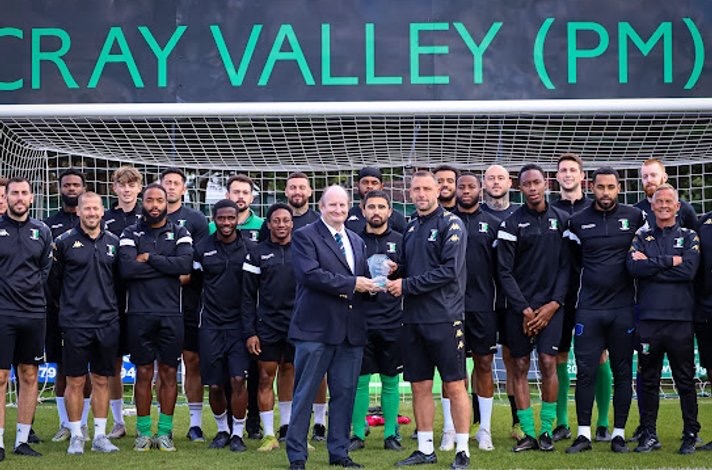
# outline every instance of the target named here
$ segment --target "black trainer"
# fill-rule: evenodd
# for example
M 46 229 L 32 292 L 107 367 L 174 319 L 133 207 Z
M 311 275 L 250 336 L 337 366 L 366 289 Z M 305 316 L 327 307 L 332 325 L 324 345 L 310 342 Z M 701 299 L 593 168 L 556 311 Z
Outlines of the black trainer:
M 230 438 L 230 451 L 235 452 L 244 452 L 248 449 L 247 448 L 243 440 L 240 436 L 234 435 Z
M 559 425 L 553 430 L 552 437 L 555 442 L 562 440 L 569 439 L 573 436 L 569 427 L 564 425 Z
M 657 450 L 661 448 L 661 444 L 656 434 L 645 431 L 641 437 L 638 445 L 635 449 L 635 452 L 642 453 L 647 453 L 653 450 Z
M 208 448 L 215 449 L 221 449 L 227 446 L 230 442 L 230 435 L 226 431 L 221 431 L 216 434 Z
M 460 451 L 456 453 L 455 458 L 453 462 L 450 467 L 452 469 L 469 469 L 470 463 L 470 458 L 466 455 L 465 451 Z
M 42 442 L 38 435 L 35 432 L 33 428 L 31 428 L 28 435 L 28 444 L 38 444 Z
M 312 436 L 311 440 L 317 442 L 322 442 L 326 440 L 326 427 L 322 424 L 314 424 L 312 431 Z
M 643 432 L 643 428 L 640 424 L 635 430 L 633 434 L 628 440 L 628 442 L 638 442 L 642 436 Z
M 626 443 L 625 439 L 621 436 L 617 436 L 611 439 L 611 450 L 616 453 L 628 453 L 630 450 Z
M 3 461 L 5 458 L 5 451 L 4 447 L 0 447 L 0 461 Z
M 248 439 L 255 440 L 261 440 L 263 437 L 263 435 L 259 418 L 255 419 L 248 417 L 245 427 L 245 431 Z
M 538 442 L 539 450 L 547 452 L 554 451 L 554 446 L 553 441 L 551 435 L 547 432 L 545 432 L 540 435 Z
M 398 461 L 394 466 L 409 466 L 425 464 L 433 464 L 437 463 L 437 457 L 435 452 L 429 454 L 425 454 L 417 449 L 410 456 L 405 459 Z
M 574 441 L 572 445 L 564 451 L 568 454 L 573 454 L 582 452 L 592 450 L 592 445 L 591 440 L 586 437 L 580 434 Z
M 708 451 L 712 451 L 712 441 L 710 441 L 710 442 L 704 445 L 697 448 L 697 450 Z
M 402 451 L 403 449 L 402 445 L 401 444 L 398 440 L 396 436 L 389 436 L 391 437 L 387 437 L 384 441 L 384 449 L 388 450 L 397 451 Z
M 16 455 L 32 457 L 39 457 L 43 455 L 33 449 L 26 443 L 21 443 L 14 449 L 13 453 Z
M 531 450 L 536 450 L 539 448 L 539 444 L 536 439 L 526 434 L 525 437 L 519 440 L 516 444 L 512 449 L 513 452 L 521 452 Z
M 297 461 L 290 462 L 290 470 L 305 470 L 305 461 L 301 460 L 297 460 Z
M 608 430 L 607 427 L 603 426 L 599 426 L 596 428 L 595 437 L 595 441 L 598 442 L 610 442 L 611 440 L 611 435 Z
M 288 430 L 288 425 L 287 424 L 280 426 L 280 427 L 278 431 L 278 441 L 281 442 L 285 442 Z
M 197 426 L 194 426 L 189 429 L 187 434 L 186 436 L 190 441 L 197 442 L 205 442 L 205 440 L 203 432 L 201 428 Z
M 683 455 L 687 455 L 695 453 L 695 448 L 697 441 L 697 436 L 694 434 L 685 434 L 683 438 L 681 446 L 679 449 L 678 453 Z
M 364 440 L 356 436 L 352 436 L 350 439 L 350 443 L 348 449 L 349 452 L 360 450 L 365 448 L 365 444 Z
M 329 464 L 331 466 L 337 466 L 347 468 L 363 468 L 363 465 L 359 464 L 355 462 L 349 457 L 345 457 L 345 458 L 338 460 L 330 461 Z

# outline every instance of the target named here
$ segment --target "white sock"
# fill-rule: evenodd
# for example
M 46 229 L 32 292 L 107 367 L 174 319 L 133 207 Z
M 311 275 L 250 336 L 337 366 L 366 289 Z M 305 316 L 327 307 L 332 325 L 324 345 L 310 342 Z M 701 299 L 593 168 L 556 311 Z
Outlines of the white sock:
M 109 401 L 112 413 L 113 419 L 115 425 L 119 424 L 121 425 L 125 425 L 123 414 L 123 399 L 113 399 Z
M 197 427 L 202 428 L 202 417 L 203 405 L 200 401 L 196 403 L 188 403 L 189 408 L 190 422 L 190 427 Z
M 434 452 L 433 431 L 425 432 L 418 431 L 417 434 L 418 446 L 418 450 L 424 454 L 429 455 Z
M 612 433 L 611 438 L 612 439 L 618 436 L 619 436 L 624 439 L 625 439 L 625 430 L 621 428 L 614 428 Z
M 274 436 L 274 411 L 263 411 L 259 412 L 265 436 Z
M 227 411 L 224 411 L 222 414 L 218 415 L 214 415 L 214 418 L 216 422 L 218 432 L 229 432 L 229 429 L 227 417 Z
M 4 449 L 4 428 L 0 428 L 0 448 Z
M 491 421 L 493 405 L 493 397 L 487 398 L 483 397 L 477 396 L 480 413 L 480 429 L 490 432 L 491 426 Z
M 95 416 L 94 421 L 94 439 L 95 439 L 99 436 L 106 435 L 106 430 L 107 418 L 96 418 Z
M 451 411 L 450 399 L 446 398 L 441 398 L 441 401 L 443 413 L 443 432 L 454 432 L 455 430 L 453 421 Z
M 327 404 L 317 404 L 313 404 L 314 420 L 314 424 L 318 424 L 325 425 L 326 423 L 326 418 Z
M 64 397 L 56 397 L 56 404 L 59 421 L 60 427 L 66 427 L 69 420 L 67 414 Z
M 71 436 L 74 437 L 83 437 L 83 435 L 81 430 L 82 424 L 81 426 L 81 421 L 70 421 L 68 424 L 71 432 Z
M 288 425 L 291 419 L 292 401 L 288 401 L 282 402 L 280 400 L 279 405 L 280 422 L 280 426 Z
M 246 418 L 238 419 L 237 417 L 233 416 L 233 425 L 232 436 L 238 436 L 242 438 L 244 433 L 244 429 L 246 421 Z
M 464 451 L 467 456 L 470 457 L 469 446 L 469 433 L 456 433 L 456 453 L 459 452 Z
M 579 436 L 583 436 L 590 440 L 591 440 L 591 426 L 585 426 L 579 425 L 578 428 L 578 434 Z
M 89 413 L 91 409 L 91 399 L 89 398 L 85 398 L 84 400 L 82 413 L 81 420 L 81 426 L 88 426 L 88 419 Z
M 15 449 L 22 443 L 27 443 L 28 438 L 31 427 L 31 424 L 22 424 L 18 423 L 17 425 L 16 432 Z

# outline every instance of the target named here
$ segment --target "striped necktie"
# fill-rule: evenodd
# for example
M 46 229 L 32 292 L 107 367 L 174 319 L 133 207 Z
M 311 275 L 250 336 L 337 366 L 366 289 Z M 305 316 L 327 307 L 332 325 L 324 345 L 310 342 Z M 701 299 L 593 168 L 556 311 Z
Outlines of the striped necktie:
M 342 236 L 340 233 L 336 232 L 335 234 L 334 232 L 334 237 L 345 259 L 347 259 L 346 254 L 345 246 L 344 245 Z

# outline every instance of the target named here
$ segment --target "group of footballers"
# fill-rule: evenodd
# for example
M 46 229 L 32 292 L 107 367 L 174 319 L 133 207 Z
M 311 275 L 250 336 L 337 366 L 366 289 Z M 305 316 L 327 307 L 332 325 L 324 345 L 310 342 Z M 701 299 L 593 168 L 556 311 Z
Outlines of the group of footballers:
M 629 452 L 624 433 L 632 398 L 633 350 L 638 349 L 637 389 L 640 422 L 634 436 L 637 453 L 661 448 L 656 431 L 658 395 L 663 356 L 667 353 L 680 399 L 684 424 L 680 454 L 712 449 L 712 443 L 699 447 L 693 341 L 696 334 L 703 368 L 712 365 L 712 215 L 698 219 L 690 204 L 680 201 L 659 159 L 646 160 L 640 168 L 645 198 L 633 207 L 618 202 L 621 187 L 617 170 L 603 166 L 589 176 L 592 199 L 585 195 L 583 161 L 569 152 L 557 160 L 558 199 L 547 201 L 548 178 L 538 165 L 524 164 L 517 177 L 524 204 L 509 203 L 512 180 L 506 168 L 492 164 L 481 177 L 446 165 L 413 174 L 409 193 L 416 210 L 409 223 L 393 206 L 378 168 L 362 167 L 356 181 L 361 202 L 349 211 L 345 225 L 364 240 L 367 256 L 384 255 L 396 266 L 364 307 L 368 337 L 354 399 L 350 453 L 366 447 L 370 376 L 380 374 L 385 450 L 403 451 L 398 425 L 400 372 L 412 387 L 418 449 L 396 465 L 409 466 L 436 462 L 433 433 L 433 373 L 436 368 L 442 380 L 443 430 L 440 451 L 456 450 L 452 468 L 468 468 L 470 433 L 484 452 L 493 450 L 491 427 L 494 387 L 491 363 L 500 343 L 505 364 L 515 452 L 554 449 L 554 442 L 573 438 L 568 422 L 568 355 L 574 342 L 577 368 L 576 403 L 578 430 L 567 454 L 591 450 L 593 440 L 609 442 L 613 452 Z M 185 368 L 185 390 L 190 412 L 189 440 L 203 441 L 202 418 L 204 385 L 218 430 L 209 447 L 245 452 L 244 434 L 262 441 L 257 451 L 278 450 L 289 428 L 294 377 L 294 347 L 288 336 L 296 283 L 292 266 L 291 233 L 321 218 L 309 205 L 313 193 L 306 173 L 289 174 L 285 189 L 286 202 L 271 205 L 262 220 L 252 209 L 253 181 L 241 174 L 228 179 L 226 198 L 214 204 L 209 225 L 203 214 L 182 204 L 186 188 L 186 175 L 176 167 L 163 170 L 159 181 L 144 187 L 141 173 L 127 165 L 112 174 L 116 205 L 105 211 L 101 196 L 87 190 L 84 174 L 72 168 L 59 175 L 62 209 L 43 222 L 28 217 L 33 198 L 31 183 L 20 177 L 0 181 L 0 268 L 0 364 L 0 460 L 4 459 L 5 394 L 11 365 L 17 372 L 19 393 L 15 455 L 40 456 L 29 444 L 40 440 L 31 430 L 37 396 L 37 365 L 46 360 L 59 364 L 55 388 L 60 427 L 53 441 L 69 440 L 69 454 L 81 454 L 90 436 L 86 417 L 93 411 L 92 451 L 118 452 L 111 440 L 127 435 L 123 417 L 122 355 L 129 354 L 137 369 L 134 393 L 137 415 L 135 451 L 173 451 L 173 416 L 177 395 L 177 369 L 182 358 Z M 528 381 L 531 353 L 536 349 L 542 380 L 541 428 L 536 432 Z M 314 404 L 313 441 L 326 440 L 326 384 L 323 380 Z M 150 415 L 154 388 L 160 410 L 155 432 Z M 591 419 L 594 398 L 598 407 L 598 422 L 592 434 Z M 465 356 L 474 357 L 472 378 L 466 377 Z M 614 422 L 611 430 L 607 419 L 613 389 Z M 280 426 L 274 426 L 276 380 Z M 107 434 L 108 411 L 115 425 Z M 361 466 L 347 458 L 344 467 Z

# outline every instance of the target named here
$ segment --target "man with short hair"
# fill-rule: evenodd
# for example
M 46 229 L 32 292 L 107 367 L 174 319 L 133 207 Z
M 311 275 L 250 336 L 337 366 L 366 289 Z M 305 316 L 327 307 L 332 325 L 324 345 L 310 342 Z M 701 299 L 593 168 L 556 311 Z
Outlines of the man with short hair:
M 8 181 L 8 179 L 0 176 L 0 216 L 4 215 L 7 209 L 6 193 L 6 189 Z
M 293 227 L 292 232 L 302 227 L 319 219 L 319 214 L 308 206 L 312 195 L 312 190 L 308 175 L 302 172 L 295 172 L 290 174 L 287 178 L 284 191 L 287 201 L 287 205 L 291 208 L 293 215 L 292 223 Z M 259 232 L 259 242 L 269 239 L 270 235 L 266 218 Z
M 117 203 L 104 213 L 103 219 L 107 230 L 119 238 L 126 227 L 137 223 L 141 216 L 141 208 L 138 202 L 138 197 L 142 189 L 143 176 L 137 169 L 131 166 L 121 166 L 112 173 L 112 189 L 117 198 Z M 124 388 L 121 375 L 123 363 L 123 356 L 129 354 L 127 334 L 126 301 L 126 283 L 117 275 L 114 281 L 118 311 L 119 325 L 119 343 L 115 365 L 115 374 L 109 377 L 109 402 L 114 422 L 113 429 L 106 435 L 110 439 L 117 439 L 126 435 L 126 429 L 123 414 L 123 400 Z
M 18 383 L 20 383 L 17 412 L 17 429 L 14 450 L 15 455 L 38 456 L 42 455 L 27 444 L 38 396 L 38 364 L 45 362 L 43 353 L 46 309 L 45 288 L 52 261 L 51 254 L 52 238 L 50 229 L 40 221 L 29 217 L 29 211 L 34 198 L 29 180 L 15 176 L 9 180 L 6 187 L 7 211 L 0 219 L 0 270 L 3 274 L 0 278 L 0 461 L 5 459 L 4 439 L 7 387 L 12 362 L 17 362 Z
M 243 265 L 243 295 L 242 313 L 248 352 L 257 358 L 259 374 L 258 398 L 261 422 L 264 430 L 264 439 L 257 451 L 265 452 L 279 448 L 279 442 L 286 440 L 291 410 L 294 379 L 294 347 L 287 337 L 294 304 L 296 285 L 293 272 L 291 242 L 293 227 L 291 206 L 283 203 L 275 203 L 267 210 L 266 219 L 270 238 L 253 247 Z M 279 372 L 277 385 L 279 398 L 280 424 L 278 436 L 274 433 L 274 381 Z
M 379 292 L 369 301 L 364 303 L 368 341 L 365 347 L 357 388 L 352 419 L 353 434 L 350 441 L 349 452 L 365 448 L 365 422 L 369 405 L 371 374 L 378 373 L 382 382 L 381 397 L 381 409 L 384 420 L 384 449 L 398 451 L 403 449 L 397 438 L 397 422 L 400 397 L 399 388 L 399 374 L 402 369 L 402 359 L 400 339 L 402 328 L 402 300 L 385 292 Z M 384 256 L 396 265 L 400 264 L 402 256 L 402 235 L 388 227 L 392 210 L 390 197 L 383 190 L 372 190 L 367 193 L 361 203 L 363 215 L 367 223 L 364 231 L 359 234 L 366 244 L 366 255 L 368 259 L 375 255 Z
M 455 209 L 457 204 L 456 197 L 456 186 L 460 173 L 458 169 L 452 166 L 443 164 L 436 167 L 433 171 L 439 187 L 438 202 L 445 209 L 451 211 Z
M 712 212 L 708 212 L 700 220 L 697 231 L 700 241 L 701 260 L 696 279 L 696 306 L 694 312 L 694 326 L 696 341 L 699 353 L 700 365 L 708 371 L 712 371 Z M 712 451 L 712 440 L 706 444 L 696 448 L 697 450 Z
M 625 264 L 631 242 L 637 230 L 645 224 L 645 214 L 636 208 L 618 203 L 620 185 L 618 172 L 610 167 L 601 167 L 592 174 L 593 204 L 572 216 L 570 220 L 567 235 L 575 244 L 573 265 L 579 266 L 580 280 L 577 285 L 575 320 L 575 355 L 577 368 L 576 403 L 578 426 L 577 438 L 565 452 L 576 453 L 592 449 L 591 411 L 595 395 L 599 406 L 599 428 L 601 423 L 598 379 L 601 373 L 600 358 L 602 351 L 609 350 L 615 386 L 614 401 L 614 427 L 611 442 L 612 452 L 623 453 L 628 451 L 625 441 L 624 431 L 632 397 L 632 364 L 635 322 L 633 312 L 635 297 L 634 284 L 626 269 Z M 596 429 L 596 441 L 600 434 Z
M 201 378 L 198 338 L 198 330 L 200 311 L 200 283 L 192 279 L 190 275 L 181 277 L 182 292 L 181 296 L 184 324 L 184 334 L 182 358 L 185 369 L 184 384 L 185 393 L 188 404 L 190 421 L 187 436 L 189 440 L 197 442 L 204 442 L 205 438 L 202 429 L 202 417 L 204 390 Z M 194 243 L 198 242 L 208 235 L 208 224 L 206 218 L 201 212 L 186 206 L 182 202 L 187 189 L 187 179 L 185 173 L 177 168 L 172 167 L 162 170 L 160 179 L 161 185 L 166 189 L 167 199 L 167 220 L 173 224 L 187 229 Z
M 546 202 L 545 195 L 547 185 L 544 171 L 536 164 L 526 164 L 519 171 L 519 186 L 527 202 L 501 223 L 498 233 L 497 252 L 500 283 L 507 298 L 507 310 L 505 322 L 507 340 L 513 361 L 513 371 L 514 389 L 519 418 L 525 436 L 517 442 L 512 451 L 517 452 L 538 449 L 545 451 L 554 451 L 554 446 L 551 434 L 556 413 L 556 400 L 558 389 L 556 370 L 556 355 L 561 336 L 563 317 L 561 310 L 566 295 L 569 273 L 569 247 L 563 236 L 566 226 L 566 216 Z M 530 402 L 530 393 L 528 379 L 531 352 L 536 347 L 538 355 L 538 362 L 542 378 L 541 431 L 536 439 L 534 415 Z
M 382 191 L 384 189 L 382 172 L 377 167 L 364 167 L 359 170 L 357 177 L 357 188 L 360 199 L 359 205 L 355 206 L 350 209 L 346 223 L 347 228 L 359 234 L 365 230 L 366 222 L 363 212 L 363 207 L 362 203 L 367 193 L 373 190 L 378 190 Z M 403 233 L 406 226 L 406 222 L 405 218 L 400 212 L 393 210 L 389 219 L 389 227 L 399 233 Z
M 697 420 L 697 394 L 694 379 L 695 368 L 694 355 L 694 328 L 693 324 L 694 292 L 693 282 L 700 261 L 699 238 L 694 230 L 680 227 L 676 213 L 681 209 L 677 191 L 666 183 L 656 188 L 652 196 L 652 207 L 655 217 L 655 224 L 638 232 L 633 240 L 627 260 L 628 271 L 638 282 L 638 300 L 639 318 L 636 350 L 638 350 L 640 389 L 644 400 L 639 401 L 642 432 L 636 452 L 649 452 L 661 447 L 656 431 L 656 425 L 659 403 L 659 388 L 664 356 L 667 355 L 682 410 L 683 428 L 682 442 L 679 454 L 693 454 L 700 426 Z
M 222 200 L 213 205 L 213 216 L 217 229 L 215 233 L 199 242 L 195 248 L 194 268 L 202 273 L 202 305 L 200 332 L 201 369 L 203 382 L 209 385 L 209 401 L 219 430 L 209 447 L 217 449 L 228 446 L 232 452 L 243 452 L 247 449 L 243 440 L 247 400 L 245 381 L 248 373 L 249 359 L 245 343 L 246 338 L 241 316 L 242 300 L 243 266 L 252 243 L 240 236 L 236 229 L 239 210 L 237 204 L 229 200 Z M 227 401 L 224 384 L 230 382 L 230 397 L 233 427 L 229 434 Z
M 131 360 L 137 368 L 134 392 L 137 414 L 137 437 L 134 444 L 134 451 L 149 451 L 154 444 L 161 451 L 176 451 L 172 439 L 173 415 L 177 393 L 177 369 L 183 347 L 184 325 L 181 303 L 181 286 L 180 277 L 190 273 L 193 258 L 192 239 L 186 228 L 172 224 L 167 218 L 167 193 L 164 187 L 158 184 L 151 184 L 144 191 L 142 205 L 142 218 L 140 222 L 125 229 L 120 239 L 119 264 L 121 275 L 127 281 L 128 297 L 127 314 Z M 154 376 L 154 363 L 157 359 L 160 381 L 158 390 L 160 410 L 156 439 L 151 438 L 151 418 L 152 384 Z
M 465 382 L 465 347 L 463 325 L 465 310 L 466 259 L 467 235 L 461 220 L 438 204 L 438 182 L 430 171 L 417 171 L 412 178 L 410 188 L 411 201 L 416 205 L 417 216 L 409 224 L 404 235 L 403 278 L 387 281 L 388 292 L 395 296 L 404 298 L 404 350 L 409 351 L 404 356 L 404 379 L 411 382 L 417 431 L 418 449 L 405 459 L 398 462 L 396 466 L 406 466 L 436 463 L 437 459 L 433 444 L 434 403 L 432 391 L 434 371 L 438 370 L 451 403 L 456 437 L 456 455 L 451 468 L 469 468 L 469 434 L 470 407 Z
M 108 377 L 115 374 L 115 362 L 119 339 L 118 313 L 114 282 L 117 266 L 119 238 L 102 228 L 104 211 L 101 196 L 92 192 L 84 192 L 79 197 L 77 211 L 80 221 L 78 226 L 59 236 L 55 241 L 53 266 L 50 276 L 50 287 L 55 297 L 59 299 L 59 322 L 63 335 L 63 361 L 67 384 L 65 401 L 71 434 L 68 454 L 83 454 L 85 441 L 81 427 L 82 402 L 86 376 L 91 369 L 92 385 L 92 406 L 94 417 L 94 437 L 91 450 L 106 453 L 120 450 L 110 442 L 106 435 L 106 425 L 109 403 Z
M 650 228 L 655 226 L 656 215 L 652 207 L 652 199 L 655 192 L 659 186 L 668 182 L 668 177 L 663 162 L 656 158 L 649 158 L 643 162 L 639 171 L 645 197 L 637 203 L 634 206 L 644 211 Z M 682 227 L 694 230 L 698 224 L 698 217 L 693 207 L 686 201 L 679 200 L 680 204 L 680 208 L 677 214 L 676 219 L 677 223 Z

